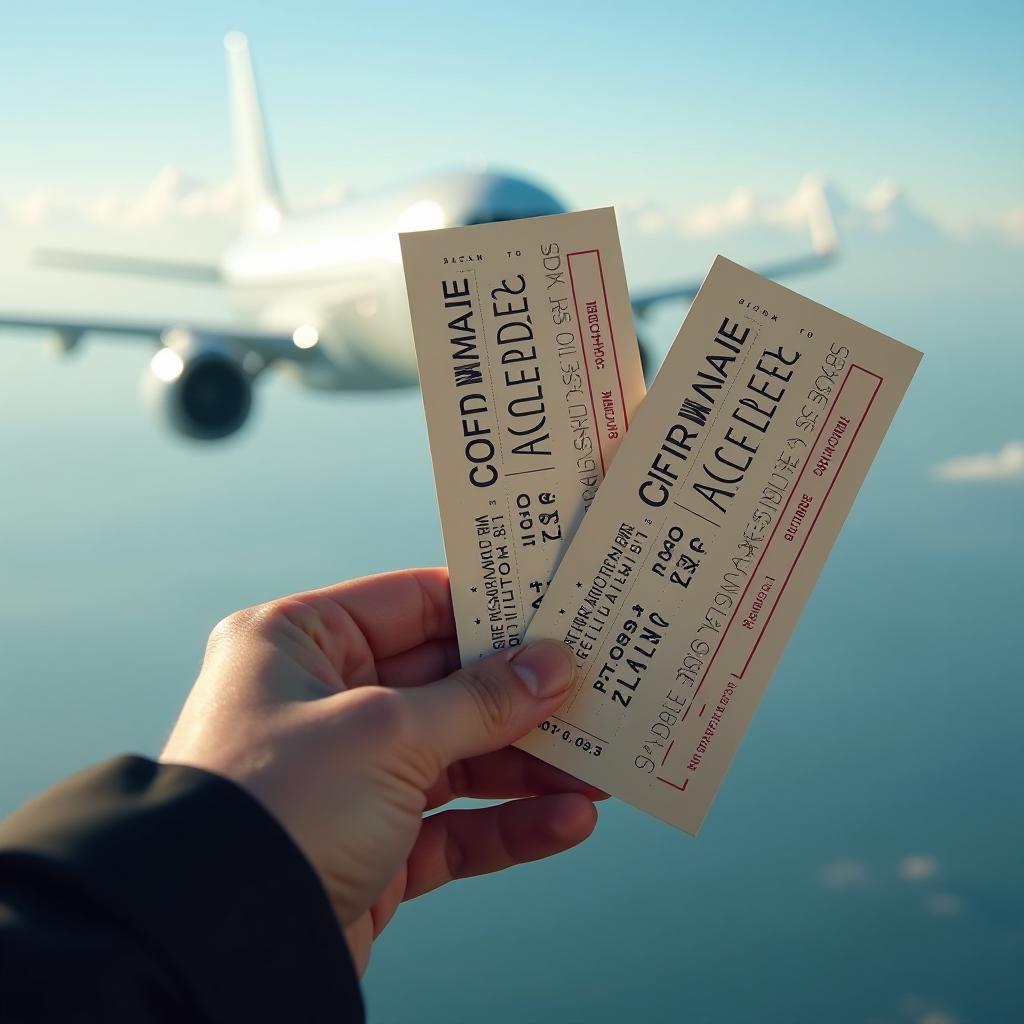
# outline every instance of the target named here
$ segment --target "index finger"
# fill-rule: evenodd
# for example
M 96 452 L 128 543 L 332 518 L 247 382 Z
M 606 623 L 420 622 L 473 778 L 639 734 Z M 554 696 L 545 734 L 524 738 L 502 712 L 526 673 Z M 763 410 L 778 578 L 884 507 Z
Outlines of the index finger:
M 363 635 L 375 660 L 392 657 L 432 640 L 445 640 L 455 637 L 455 623 L 447 567 L 409 569 L 369 576 L 336 584 L 299 596 L 308 601 L 323 602 L 348 616 Z M 331 617 L 325 617 L 325 624 L 330 624 Z

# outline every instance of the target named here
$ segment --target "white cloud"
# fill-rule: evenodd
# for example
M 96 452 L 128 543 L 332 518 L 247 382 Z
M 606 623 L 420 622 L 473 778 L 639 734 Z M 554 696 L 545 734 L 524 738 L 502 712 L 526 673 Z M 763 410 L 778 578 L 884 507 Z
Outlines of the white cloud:
M 43 222 L 49 217 L 55 201 L 55 196 L 41 188 L 36 188 L 20 199 L 10 202 L 7 206 L 8 215 L 14 220 L 27 225 L 35 225 Z
M 639 232 L 646 235 L 666 232 L 690 238 L 704 238 L 753 227 L 771 227 L 790 232 L 806 232 L 809 203 L 824 185 L 819 179 L 808 175 L 793 193 L 781 199 L 763 197 L 747 186 L 737 187 L 722 200 L 701 204 L 691 209 L 679 211 L 651 203 L 635 205 L 625 211 Z
M 620 210 L 623 227 L 652 240 L 701 242 L 712 237 L 733 237 L 746 231 L 761 235 L 763 240 L 807 236 L 810 210 L 823 191 L 841 236 L 865 236 L 919 242 L 944 237 L 954 241 L 993 241 L 1024 246 L 1024 202 L 1002 213 L 946 224 L 921 211 L 905 190 L 885 178 L 861 196 L 850 196 L 837 185 L 808 174 L 789 195 L 767 196 L 747 186 L 737 187 L 721 199 L 685 208 L 650 202 L 624 204 Z M 233 227 L 239 208 L 239 188 L 234 178 L 212 183 L 195 180 L 176 167 L 166 166 L 139 191 L 114 190 L 83 198 L 40 186 L 22 196 L 0 201 L 0 215 L 10 223 L 27 228 L 93 226 L 134 229 L 169 225 L 184 228 L 201 224 Z M 295 210 L 309 210 L 337 204 L 351 195 L 343 184 L 334 183 L 291 203 Z
M 666 233 L 685 238 L 705 238 L 752 230 L 765 230 L 792 235 L 807 233 L 810 212 L 823 192 L 830 211 L 841 233 L 897 237 L 917 241 L 934 238 L 949 233 L 941 223 L 922 212 L 904 190 L 886 178 L 860 197 L 850 197 L 836 185 L 813 175 L 807 175 L 793 192 L 780 198 L 763 196 L 747 186 L 737 187 L 723 199 L 680 211 L 650 203 L 638 204 L 624 211 L 625 216 L 641 235 Z
M 208 183 L 192 179 L 176 167 L 166 166 L 139 192 L 109 191 L 90 197 L 80 198 L 40 187 L 19 198 L 3 203 L 0 209 L 16 224 L 32 227 L 59 224 L 92 224 L 115 228 L 134 228 L 203 221 L 211 222 L 233 220 L 237 215 L 240 197 L 238 183 L 233 177 L 220 182 Z M 347 195 L 346 187 L 336 184 L 324 188 L 319 194 L 296 205 L 300 208 L 314 208 L 337 203 Z
M 949 482 L 996 481 L 1014 481 L 1024 479 L 1024 441 L 1010 441 L 1002 449 L 994 454 L 982 453 L 958 456 L 945 461 L 934 467 L 933 473 L 938 479 Z
M 643 235 L 657 234 L 668 229 L 668 219 L 664 210 L 654 205 L 644 205 L 633 209 L 629 211 L 639 233 Z
M 682 233 L 689 235 L 704 236 L 715 235 L 734 228 L 748 225 L 758 220 L 763 216 L 761 207 L 753 191 L 746 187 L 738 187 L 723 202 L 704 204 L 683 216 L 681 224 Z
M 901 1021 L 907 1021 L 913 1024 L 960 1024 L 960 1018 L 937 1005 L 935 1000 L 918 995 L 910 994 L 900 998 L 897 1018 Z
M 939 892 L 928 897 L 925 904 L 927 910 L 933 915 L 939 917 L 957 917 L 963 912 L 964 906 L 962 899 L 956 893 L 946 892 Z
M 956 243 L 985 241 L 1024 246 L 1024 203 L 994 215 L 955 220 L 935 217 L 920 208 L 908 191 L 889 179 L 883 179 L 861 196 L 850 196 L 836 184 L 808 174 L 792 193 L 779 197 L 764 196 L 748 186 L 737 187 L 722 199 L 682 210 L 651 202 L 636 203 L 621 210 L 622 220 L 640 235 L 698 239 L 755 231 L 789 235 L 806 235 L 810 205 L 823 190 L 841 237 L 874 237 L 907 242 L 928 243 L 942 238 Z
M 1015 247 L 1024 246 L 1024 203 L 1018 203 L 1004 210 L 978 215 L 961 215 L 950 222 L 949 229 L 952 236 L 966 242 L 999 242 Z
M 819 880 L 825 888 L 836 890 L 859 889 L 867 888 L 870 881 L 870 869 L 865 861 L 853 859 L 843 859 L 827 865 L 819 873 Z
M 1024 203 L 1007 210 L 1002 219 L 1001 226 L 1008 240 L 1013 244 L 1024 245 Z
M 919 881 L 929 879 L 938 875 L 940 871 L 940 866 L 936 858 L 926 854 L 906 855 L 899 863 L 899 873 L 902 879 L 909 881 Z

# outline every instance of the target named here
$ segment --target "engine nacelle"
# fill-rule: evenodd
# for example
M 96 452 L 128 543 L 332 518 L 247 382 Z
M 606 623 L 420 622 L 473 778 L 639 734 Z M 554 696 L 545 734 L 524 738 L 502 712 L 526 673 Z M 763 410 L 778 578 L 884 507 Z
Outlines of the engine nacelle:
M 248 418 L 252 405 L 252 378 L 243 365 L 241 356 L 230 343 L 218 338 L 200 336 L 175 329 L 164 336 L 165 345 L 154 356 L 143 386 L 145 398 L 160 420 L 177 432 L 193 439 L 208 441 L 224 438 L 241 428 Z

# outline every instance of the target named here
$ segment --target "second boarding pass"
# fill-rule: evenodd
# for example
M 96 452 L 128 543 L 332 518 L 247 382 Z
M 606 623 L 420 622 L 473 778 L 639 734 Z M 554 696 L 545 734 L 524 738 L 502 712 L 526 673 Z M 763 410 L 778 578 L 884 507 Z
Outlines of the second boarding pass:
M 715 261 L 646 399 L 612 212 L 608 210 L 402 236 L 403 256 L 463 661 L 531 639 L 554 638 L 573 650 L 578 674 L 567 702 L 517 745 L 684 830 L 697 832 L 920 359 L 920 353 L 721 257 Z

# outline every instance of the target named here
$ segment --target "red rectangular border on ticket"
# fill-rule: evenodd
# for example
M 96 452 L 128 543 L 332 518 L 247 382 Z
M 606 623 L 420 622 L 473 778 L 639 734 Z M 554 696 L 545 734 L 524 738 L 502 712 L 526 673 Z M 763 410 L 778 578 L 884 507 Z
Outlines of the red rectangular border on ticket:
M 761 563 L 774 551 L 773 544 L 780 528 L 785 523 L 788 527 L 782 543 L 800 540 L 800 545 L 778 590 L 771 586 L 772 600 L 751 648 L 739 672 L 730 673 L 731 679 L 742 680 L 763 638 L 836 482 L 884 380 L 882 376 L 857 364 L 851 364 L 837 392 L 829 415 L 824 419 L 790 495 L 777 520 L 736 606 L 736 611 L 728 622 L 717 647 L 704 669 L 703 674 L 680 721 L 685 721 L 696 702 L 696 698 L 707 679 L 717 656 L 724 646 L 731 627 L 738 621 L 743 621 L 743 609 L 747 608 L 747 596 L 756 581 L 764 591 L 766 578 L 760 571 Z M 830 477 L 827 488 L 817 501 L 813 516 L 808 523 L 796 513 L 802 507 L 799 503 L 810 496 L 801 491 L 800 484 L 807 470 L 811 465 L 819 478 Z M 847 409 L 843 401 L 843 393 L 856 372 L 875 380 L 851 432 L 853 417 L 844 412 L 856 413 L 855 409 Z M 676 789 L 685 790 L 688 778 L 677 784 L 659 774 L 656 779 Z M 660 763 L 664 766 L 675 744 L 673 739 Z M 707 704 L 703 704 L 697 718 L 702 717 Z M 833 466 L 833 457 L 840 456 Z
M 601 254 L 597 248 L 566 253 L 568 273 L 577 322 L 595 432 L 597 437 L 602 473 L 606 472 L 607 462 L 604 441 L 619 440 L 628 428 L 628 414 L 623 391 L 613 327 L 611 320 Z M 601 395 L 600 415 L 595 390 Z M 583 295 L 584 306 L 582 312 L 578 295 Z M 609 431 L 614 431 L 614 437 L 609 437 Z

